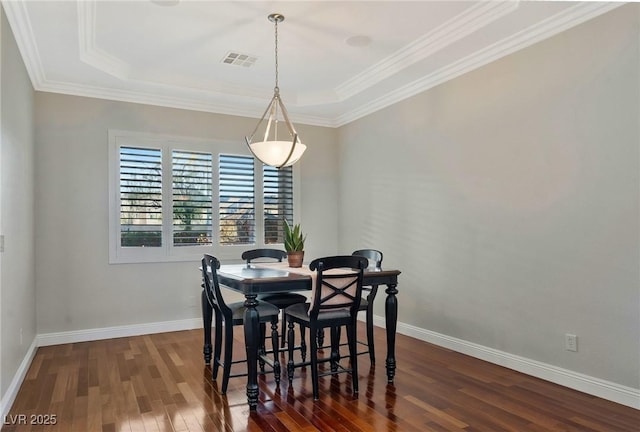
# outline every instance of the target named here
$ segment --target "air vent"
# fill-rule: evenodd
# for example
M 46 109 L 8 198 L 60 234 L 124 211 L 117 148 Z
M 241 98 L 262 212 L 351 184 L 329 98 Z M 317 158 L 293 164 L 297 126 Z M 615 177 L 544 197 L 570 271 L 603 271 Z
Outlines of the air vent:
M 246 67 L 250 67 L 256 62 L 257 58 L 246 54 L 242 54 L 235 52 L 228 52 L 222 61 L 222 63 L 241 66 Z

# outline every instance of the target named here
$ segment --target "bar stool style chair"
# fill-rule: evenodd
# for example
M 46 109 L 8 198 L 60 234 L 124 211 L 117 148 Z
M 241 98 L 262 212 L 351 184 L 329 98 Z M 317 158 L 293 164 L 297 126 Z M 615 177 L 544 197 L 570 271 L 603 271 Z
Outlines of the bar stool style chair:
M 321 360 L 321 362 L 331 361 L 330 372 L 323 373 L 322 376 L 345 372 L 351 373 L 353 392 L 358 394 L 358 380 L 356 338 L 357 315 L 361 299 L 362 291 L 363 271 L 368 265 L 368 261 L 365 257 L 351 255 L 319 258 L 312 261 L 309 267 L 312 271 L 317 271 L 311 299 L 311 303 L 292 305 L 285 309 L 285 314 L 288 324 L 288 358 L 287 369 L 290 386 L 293 380 L 294 368 L 311 364 L 313 393 L 314 401 L 319 399 L 318 380 L 319 376 L 317 334 L 320 329 L 331 328 L 331 354 L 329 358 Z M 293 363 L 294 322 L 310 329 L 310 362 Z M 349 350 L 350 368 L 344 368 L 340 364 L 338 328 L 346 325 Z
M 377 293 L 378 287 L 376 284 L 371 286 L 363 286 L 363 292 L 361 301 L 359 311 L 366 311 L 366 322 L 367 342 L 357 341 L 357 344 L 367 346 L 366 350 L 358 352 L 358 355 L 370 354 L 369 355 L 371 365 L 375 364 L 374 328 L 373 319 L 373 303 Z M 363 256 L 369 260 L 369 266 L 375 266 L 374 269 L 381 269 L 381 265 L 383 258 L 382 252 L 374 249 L 361 249 L 353 252 L 352 255 Z M 321 330 L 318 335 L 318 343 L 320 347 L 324 348 L 324 335 Z
M 215 335 L 212 371 L 212 380 L 216 380 L 219 366 L 223 367 L 223 373 L 221 393 L 226 394 L 229 378 L 234 377 L 246 376 L 246 373 L 231 374 L 231 365 L 242 362 L 247 360 L 232 360 L 233 352 L 233 327 L 243 325 L 244 314 L 245 310 L 244 302 L 239 302 L 227 304 L 222 296 L 216 271 L 221 267 L 218 259 L 205 253 L 202 262 L 203 278 L 207 300 L 211 303 L 215 317 Z M 274 359 L 267 359 L 264 344 L 265 337 L 261 337 L 259 358 L 263 362 L 267 362 L 273 369 L 276 385 L 279 385 L 280 377 L 279 347 L 278 338 L 278 320 L 280 311 L 277 307 L 265 302 L 260 302 L 256 308 L 259 315 L 262 336 L 267 322 L 271 323 L 271 335 Z M 224 339 L 224 360 L 220 359 L 223 340 Z M 224 338 L 222 329 L 224 323 Z
M 372 286 L 364 286 L 363 289 L 362 299 L 360 304 L 359 311 L 366 311 L 366 321 L 367 343 L 359 341 L 358 344 L 367 345 L 367 350 L 359 352 L 358 355 L 369 353 L 370 363 L 375 365 L 374 335 L 373 312 L 373 303 L 377 293 L 378 288 L 377 284 Z M 369 266 L 375 265 L 374 269 L 381 269 L 381 267 L 383 256 L 382 252 L 374 249 L 361 249 L 353 252 L 352 255 L 361 256 L 366 257 L 369 261 Z
M 283 292 L 285 293 L 271 293 L 258 295 L 257 299 L 262 302 L 263 301 L 267 302 L 279 308 L 282 312 L 282 321 L 281 332 L 282 338 L 281 343 L 281 347 L 285 346 L 286 339 L 285 337 L 286 325 L 284 317 L 284 310 L 287 307 L 297 303 L 306 303 L 307 297 L 303 295 L 295 293 Z M 242 258 L 249 265 L 252 261 L 268 259 L 272 261 L 276 260 L 280 262 L 287 257 L 286 251 L 275 249 L 263 248 L 265 249 L 255 249 L 246 251 L 242 254 Z

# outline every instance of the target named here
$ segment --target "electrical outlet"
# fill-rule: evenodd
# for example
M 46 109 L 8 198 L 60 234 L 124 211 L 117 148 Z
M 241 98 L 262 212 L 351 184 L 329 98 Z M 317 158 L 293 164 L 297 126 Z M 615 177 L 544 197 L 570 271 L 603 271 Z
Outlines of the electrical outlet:
M 0 253 L 5 251 L 4 250 L 5 246 L 4 247 L 5 240 L 4 235 L 0 235 Z
M 23 328 L 20 328 L 19 335 L 19 342 L 22 347 L 23 344 Z
M 567 334 L 569 333 L 565 334 L 565 346 L 566 350 L 576 352 L 578 351 L 577 340 L 577 336 L 573 334 Z

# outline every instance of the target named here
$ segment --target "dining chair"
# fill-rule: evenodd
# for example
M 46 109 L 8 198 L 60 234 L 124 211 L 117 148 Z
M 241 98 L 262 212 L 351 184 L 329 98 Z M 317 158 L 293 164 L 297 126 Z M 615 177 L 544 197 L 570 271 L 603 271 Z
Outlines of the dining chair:
M 366 327 L 367 341 L 366 343 L 358 341 L 359 344 L 367 346 L 367 350 L 358 352 L 358 355 L 369 353 L 370 363 L 375 364 L 374 334 L 373 311 L 373 304 L 377 293 L 378 287 L 377 285 L 372 285 L 370 286 L 363 286 L 363 290 L 362 299 L 359 307 L 359 311 L 366 311 Z M 374 249 L 361 249 L 353 252 L 352 255 L 361 256 L 367 258 L 369 262 L 369 267 L 372 267 L 376 269 L 381 269 L 381 267 L 383 256 L 382 252 Z
M 217 271 L 220 267 L 220 261 L 212 255 L 204 254 L 202 261 L 202 269 L 204 285 L 206 296 L 213 309 L 215 320 L 215 337 L 212 370 L 212 380 L 217 380 L 218 367 L 222 365 L 223 373 L 221 393 L 226 394 L 230 377 L 246 376 L 246 373 L 231 374 L 231 365 L 247 361 L 245 360 L 233 360 L 233 326 L 244 325 L 245 302 L 226 303 L 222 294 L 218 280 Z M 256 307 L 258 312 L 261 329 L 261 338 L 259 356 L 262 371 L 264 371 L 264 362 L 268 363 L 272 368 L 277 386 L 280 380 L 279 344 L 278 333 L 278 323 L 280 311 L 277 307 L 265 302 L 260 302 Z M 267 359 L 265 345 L 265 331 L 266 323 L 271 323 L 271 335 L 273 350 L 273 359 Z M 224 339 L 224 359 L 220 358 Z
M 313 398 L 319 400 L 319 376 L 332 375 L 345 372 L 351 374 L 353 393 L 358 394 L 358 381 L 356 335 L 357 316 L 362 294 L 363 271 L 368 265 L 368 258 L 352 255 L 346 256 L 334 256 L 315 259 L 309 264 L 309 269 L 316 272 L 310 303 L 299 303 L 285 308 L 285 315 L 288 325 L 288 356 L 287 371 L 290 385 L 292 384 L 295 368 L 310 365 L 312 374 Z M 310 362 L 303 361 L 296 364 L 293 359 L 294 322 L 310 329 Z M 330 357 L 320 360 L 318 358 L 317 332 L 330 327 L 331 339 L 331 352 Z M 340 365 L 338 329 L 346 326 L 349 351 L 350 369 Z M 330 371 L 319 375 L 318 363 L 330 361 Z
M 287 307 L 297 303 L 305 303 L 308 299 L 304 295 L 291 292 L 283 292 L 281 293 L 271 293 L 258 295 L 257 300 L 267 302 L 277 307 L 282 311 L 281 342 L 281 347 L 284 347 L 286 342 L 285 334 L 286 326 L 284 316 L 284 310 Z M 242 255 L 242 259 L 246 261 L 247 265 L 257 261 L 264 262 L 275 261 L 280 262 L 287 257 L 287 252 L 282 250 L 265 248 L 245 251 Z
M 369 354 L 370 364 L 375 364 L 374 328 L 373 317 L 373 303 L 377 293 L 378 285 L 371 285 L 369 286 L 363 286 L 363 292 L 361 302 L 359 307 L 359 311 L 366 311 L 366 329 L 367 341 L 357 341 L 357 344 L 367 346 L 366 350 L 357 352 L 360 355 Z M 383 255 L 380 251 L 373 249 L 361 249 L 353 252 L 352 255 L 362 256 L 368 259 L 370 268 L 381 269 Z M 324 349 L 324 335 L 322 329 L 318 333 L 318 346 Z

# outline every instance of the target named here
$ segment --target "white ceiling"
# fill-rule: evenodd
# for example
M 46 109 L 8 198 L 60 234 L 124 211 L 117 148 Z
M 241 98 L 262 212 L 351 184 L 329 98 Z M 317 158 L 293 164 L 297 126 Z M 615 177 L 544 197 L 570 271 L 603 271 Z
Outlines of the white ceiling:
M 3 1 L 4 8 L 36 90 L 260 118 L 272 95 L 275 81 L 274 50 L 274 26 L 266 17 L 276 11 L 287 17 L 279 26 L 279 81 L 282 98 L 293 121 L 324 126 L 339 126 L 425 90 L 567 29 L 623 4 L 608 2 L 469 1 L 208 1 L 176 0 L 105 1 Z M 231 51 L 256 57 L 255 63 L 249 67 L 225 64 L 221 61 Z

